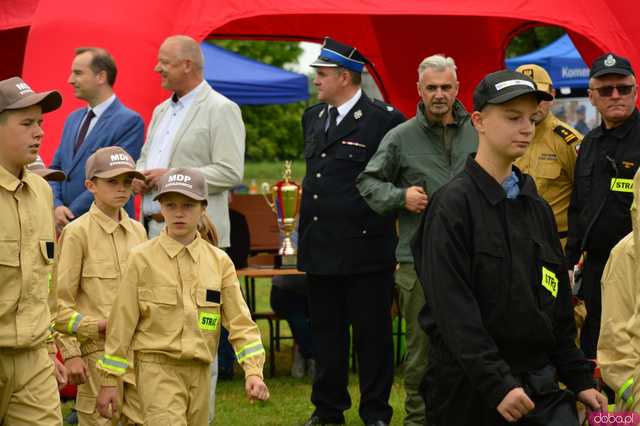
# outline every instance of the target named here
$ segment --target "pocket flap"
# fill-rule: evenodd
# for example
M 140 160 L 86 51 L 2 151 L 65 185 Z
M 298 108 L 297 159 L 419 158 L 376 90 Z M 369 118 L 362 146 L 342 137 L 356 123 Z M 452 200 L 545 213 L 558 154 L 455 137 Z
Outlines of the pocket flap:
M 542 178 L 549 179 L 555 179 L 559 177 L 561 173 L 561 165 L 553 162 L 543 162 L 537 175 Z
M 8 266 L 13 267 L 20 267 L 19 256 L 19 246 L 18 241 L 0 241 L 0 265 Z
M 335 157 L 338 159 L 347 160 L 358 162 L 362 162 L 366 161 L 367 153 L 367 149 L 362 147 L 358 147 L 347 145 L 342 145 L 337 149 Z
M 94 414 L 96 407 L 96 398 L 89 394 L 79 393 L 77 394 L 75 408 L 79 412 L 85 414 Z
M 152 302 L 160 304 L 173 305 L 177 305 L 177 288 L 170 286 L 161 286 L 163 287 L 142 288 L 138 288 L 138 296 L 139 300 Z
M 118 272 L 114 263 L 106 261 L 90 261 L 83 264 L 82 276 L 88 278 L 95 278 L 112 279 L 118 277 Z
M 497 239 L 484 237 L 481 235 L 478 239 L 475 249 L 475 253 L 480 253 L 494 257 L 503 258 L 504 256 L 504 247 Z

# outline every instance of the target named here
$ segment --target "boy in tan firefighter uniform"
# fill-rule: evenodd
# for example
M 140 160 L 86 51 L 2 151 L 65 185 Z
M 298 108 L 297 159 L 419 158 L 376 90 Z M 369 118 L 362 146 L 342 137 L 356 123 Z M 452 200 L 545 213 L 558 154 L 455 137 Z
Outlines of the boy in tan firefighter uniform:
M 117 408 L 115 379 L 125 372 L 130 363 L 129 350 L 134 349 L 136 356 L 137 385 L 142 401 L 145 425 L 178 425 L 203 426 L 207 424 L 210 379 L 209 368 L 216 354 L 221 324 L 230 331 L 229 339 L 245 372 L 245 388 L 249 399 L 265 400 L 270 396 L 262 378 L 265 355 L 258 328 L 253 321 L 241 292 L 233 264 L 226 253 L 203 240 L 196 229 L 201 215 L 206 214 L 207 184 L 203 175 L 195 169 L 180 168 L 168 171 L 160 180 L 158 196 L 166 227 L 159 236 L 131 250 L 126 273 L 109 318 L 105 354 L 97 363 L 103 377 L 103 384 L 98 399 L 98 410 L 107 417 Z
M 602 310 L 600 334 L 597 351 L 597 357 L 603 379 L 607 385 L 616 392 L 616 411 L 640 411 L 640 298 L 638 294 L 640 290 L 640 172 L 636 172 L 633 185 L 634 199 L 631 209 L 633 230 L 614 247 L 606 264 L 601 282 L 602 296 Z
M 539 194 L 552 208 L 562 246 L 566 246 L 568 227 L 568 209 L 571 197 L 577 153 L 576 147 L 582 141 L 582 135 L 572 127 L 557 118 L 550 110 L 553 101 L 541 101 L 534 117 L 536 124 L 534 137 L 525 154 L 513 163 L 522 171 L 532 176 L 535 182 Z M 551 78 L 545 69 L 535 64 L 520 65 L 516 70 L 532 79 L 539 89 L 555 96 Z
M 36 93 L 19 77 L 0 81 L 0 317 L 0 424 L 7 426 L 27 425 L 50 426 L 62 426 L 62 420 L 57 382 L 67 381 L 64 369 L 55 359 L 56 350 L 51 338 L 50 325 L 55 308 L 55 288 L 51 280 L 54 257 L 53 199 L 51 189 L 45 180 L 24 168 L 36 159 L 43 136 L 42 115 L 58 108 L 62 101 L 61 95 L 55 91 Z
M 111 423 L 96 411 L 96 397 L 101 385 L 96 363 L 103 356 L 105 331 L 108 317 L 123 276 L 123 272 L 130 250 L 137 245 L 147 240 L 144 226 L 129 217 L 123 207 L 128 201 L 132 193 L 131 184 L 133 178 L 144 179 L 143 175 L 135 170 L 135 160 L 121 147 L 114 146 L 99 149 L 89 157 L 86 163 L 86 188 L 93 193 L 95 200 L 89 211 L 66 226 L 61 234 L 59 256 L 57 264 L 58 306 L 56 329 L 67 336 L 57 338 L 71 382 L 79 385 L 76 401 L 76 407 L 80 426 L 107 425 Z M 124 403 L 122 407 L 123 422 L 142 423 L 140 404 L 135 387 L 135 378 L 133 370 L 119 384 L 123 389 Z

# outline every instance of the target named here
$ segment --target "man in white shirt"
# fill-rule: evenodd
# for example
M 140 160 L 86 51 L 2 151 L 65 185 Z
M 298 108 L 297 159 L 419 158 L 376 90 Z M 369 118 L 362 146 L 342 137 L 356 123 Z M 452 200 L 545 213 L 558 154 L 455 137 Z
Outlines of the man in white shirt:
M 93 47 L 76 48 L 68 82 L 73 86 L 76 98 L 87 102 L 88 106 L 77 109 L 68 116 L 64 126 L 62 138 L 50 168 L 61 170 L 66 174 L 66 179 L 60 182 L 50 182 L 54 196 L 55 218 L 56 226 L 59 231 L 70 221 L 88 211 L 94 197 L 85 187 L 85 161 L 98 149 L 104 147 L 118 145 L 127 151 L 134 159 L 138 158 L 144 139 L 144 124 L 140 115 L 124 106 L 115 95 L 113 89 L 117 74 L 116 64 L 110 53 L 101 48 Z M 130 200 L 125 207 L 130 216 L 134 216 L 133 200 Z
M 147 134 L 147 139 L 137 165 L 147 178 L 146 182 L 134 180 L 134 189 L 143 194 L 142 213 L 150 238 L 158 235 L 165 224 L 158 203 L 153 201 L 158 180 L 169 168 L 182 167 L 196 168 L 206 176 L 208 187 L 208 204 L 207 213 L 214 224 L 219 237 L 219 247 L 229 247 L 229 218 L 227 194 L 228 190 L 242 181 L 244 165 L 245 131 L 239 106 L 211 88 L 203 77 L 204 59 L 198 43 L 189 36 L 177 35 L 166 39 L 161 46 L 158 55 L 158 62 L 154 70 L 161 75 L 162 87 L 173 92 L 172 96 L 156 107 Z

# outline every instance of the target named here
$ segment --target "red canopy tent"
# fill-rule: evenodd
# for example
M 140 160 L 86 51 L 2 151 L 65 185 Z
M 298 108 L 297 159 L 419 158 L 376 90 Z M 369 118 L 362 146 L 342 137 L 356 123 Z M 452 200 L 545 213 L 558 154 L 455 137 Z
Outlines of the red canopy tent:
M 515 1 L 511 0 L 407 0 L 395 2 L 384 0 L 328 0 L 322 3 L 287 0 L 182 0 L 159 0 L 144 2 L 117 0 L 89 4 L 79 0 L 41 0 L 32 18 L 26 49 L 23 72 L 25 79 L 37 90 L 56 88 L 62 91 L 65 99 L 62 109 L 47 116 L 43 157 L 49 161 L 55 148 L 65 116 L 79 104 L 66 83 L 74 48 L 85 45 L 103 46 L 113 53 L 119 68 L 116 90 L 120 99 L 148 119 L 154 106 L 167 96 L 153 72 L 158 47 L 166 36 L 181 33 L 202 40 L 210 37 L 321 41 L 325 35 L 354 44 L 372 61 L 371 71 L 388 100 L 410 116 L 414 114 L 417 97 L 415 86 L 417 65 L 424 56 L 440 52 L 454 57 L 458 65 L 462 99 L 467 105 L 473 88 L 484 74 L 502 67 L 505 47 L 518 32 L 535 25 L 552 25 L 564 27 L 587 62 L 607 49 L 628 57 L 637 67 L 640 62 L 640 29 L 633 20 L 640 13 L 640 4 L 634 1 L 578 0 L 571 2 L 548 0 Z

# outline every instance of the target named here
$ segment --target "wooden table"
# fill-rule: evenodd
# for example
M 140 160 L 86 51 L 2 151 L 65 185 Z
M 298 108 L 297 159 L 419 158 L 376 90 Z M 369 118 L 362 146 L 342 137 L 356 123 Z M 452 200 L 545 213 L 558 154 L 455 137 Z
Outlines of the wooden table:
M 269 339 L 270 343 L 269 352 L 270 377 L 275 376 L 275 354 L 276 346 L 279 351 L 280 331 L 279 323 L 280 319 L 273 311 L 260 312 L 256 312 L 255 278 L 272 278 L 275 276 L 295 276 L 304 275 L 305 273 L 296 269 L 277 269 L 270 267 L 250 267 L 237 270 L 237 278 L 244 277 L 245 285 L 245 298 L 250 311 L 254 320 L 264 320 L 268 321 L 269 329 Z

